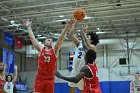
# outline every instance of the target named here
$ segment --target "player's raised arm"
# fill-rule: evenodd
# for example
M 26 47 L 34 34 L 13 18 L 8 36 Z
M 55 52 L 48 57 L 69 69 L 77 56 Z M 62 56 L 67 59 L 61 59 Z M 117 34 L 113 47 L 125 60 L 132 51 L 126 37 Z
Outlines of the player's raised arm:
M 82 39 L 82 45 L 84 49 L 85 53 L 87 49 L 88 51 L 88 47 L 85 41 L 84 34 L 84 33 L 81 29 L 79 33 L 80 33 L 81 41 Z
M 91 45 L 90 41 L 88 39 L 86 34 L 88 27 L 88 26 L 89 25 L 86 24 L 82 25 L 82 30 L 84 33 L 83 32 L 83 37 L 85 41 L 87 46 L 90 47 Z
M 67 23 L 64 29 L 63 29 L 54 47 L 54 50 L 57 57 L 59 52 L 59 51 L 62 45 L 64 39 L 68 31 L 75 21 L 75 19 L 71 19 L 68 23 L 68 25 Z
M 87 34 L 86 34 L 88 27 L 88 25 L 84 24 L 86 25 L 83 25 L 82 29 L 83 33 L 83 37 L 85 41 L 88 48 L 89 50 L 89 48 L 94 50 L 95 52 L 96 50 L 96 48 L 94 44 L 91 44 L 90 40 L 87 38 Z M 90 36 L 92 39 L 91 35 Z
M 14 84 L 16 82 L 18 74 L 18 68 L 16 64 L 14 67 L 15 70 L 13 80 Z
M 77 37 L 76 37 L 74 33 L 74 29 L 77 23 L 77 20 L 76 20 L 73 25 L 71 29 L 70 30 L 70 38 L 77 47 L 80 43 L 80 42 Z
M 25 22 L 26 27 L 27 25 L 27 30 L 29 34 L 30 39 L 32 43 L 39 53 L 40 51 L 41 53 L 41 46 L 38 41 L 35 37 L 31 27 L 32 22 L 28 20 Z

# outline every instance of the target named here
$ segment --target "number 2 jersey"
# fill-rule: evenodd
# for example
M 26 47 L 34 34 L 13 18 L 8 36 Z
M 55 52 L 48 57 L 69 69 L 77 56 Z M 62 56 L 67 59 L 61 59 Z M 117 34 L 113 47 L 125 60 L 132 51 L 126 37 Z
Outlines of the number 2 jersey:
M 56 64 L 57 58 L 55 54 L 53 49 L 51 47 L 48 51 L 45 47 L 43 47 L 41 52 L 38 58 L 38 67 L 37 74 L 36 78 L 38 79 L 47 80 L 54 80 L 54 73 L 56 69 Z
M 75 55 L 74 55 L 72 68 L 75 70 L 80 71 L 80 70 L 85 64 L 84 57 L 85 53 L 83 49 L 82 42 L 80 42 L 80 43 L 76 49 L 75 51 Z

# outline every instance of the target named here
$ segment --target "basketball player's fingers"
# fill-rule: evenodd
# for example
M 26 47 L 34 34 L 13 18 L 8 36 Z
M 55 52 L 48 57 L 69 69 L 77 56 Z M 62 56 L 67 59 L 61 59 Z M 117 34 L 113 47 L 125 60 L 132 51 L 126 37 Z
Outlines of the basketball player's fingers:
M 14 67 L 16 69 L 19 67 L 15 64 Z
M 67 21 L 67 26 L 70 27 L 71 27 L 71 20 Z
M 77 20 L 74 16 L 72 18 L 76 23 L 80 21 L 81 20 Z
M 74 17 L 74 16 L 70 19 L 75 20 L 76 20 Z
M 22 24 L 26 26 L 27 20 L 23 20 L 22 22 L 24 23 Z
M 28 24 L 26 25 L 31 25 L 33 23 L 31 22 L 33 21 L 29 20 L 25 22 Z
M 85 24 L 82 26 L 83 31 L 86 32 L 87 32 L 88 26 L 89 25 Z
M 71 19 L 69 23 L 71 25 L 75 23 L 75 20 L 73 19 Z
M 28 19 L 24 22 L 28 23 L 32 23 L 33 22 L 29 19 Z

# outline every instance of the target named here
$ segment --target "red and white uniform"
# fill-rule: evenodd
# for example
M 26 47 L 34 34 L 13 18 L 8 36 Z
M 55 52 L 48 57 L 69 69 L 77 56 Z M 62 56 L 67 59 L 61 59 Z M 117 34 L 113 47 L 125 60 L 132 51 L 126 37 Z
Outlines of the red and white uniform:
M 4 78 L 0 77 L 0 93 L 3 93 L 3 88 L 4 82 Z
M 93 64 L 89 64 L 85 66 L 89 66 L 88 67 L 90 70 L 93 76 L 94 77 L 90 78 L 84 77 L 84 89 L 83 93 L 102 93 L 100 87 L 99 80 L 97 76 L 98 70 L 96 64 L 95 63 Z
M 42 49 L 42 50 L 38 58 L 38 68 L 35 82 L 34 89 L 35 92 L 48 93 L 54 93 L 54 73 L 56 69 L 56 64 L 57 58 L 55 54 L 53 49 L 51 48 L 48 50 L 47 51 L 45 47 L 43 48 Z

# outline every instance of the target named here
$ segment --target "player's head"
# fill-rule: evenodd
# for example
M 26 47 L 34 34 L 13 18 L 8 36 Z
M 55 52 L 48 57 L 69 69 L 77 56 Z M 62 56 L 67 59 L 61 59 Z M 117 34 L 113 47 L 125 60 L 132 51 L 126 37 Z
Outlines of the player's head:
M 11 82 L 13 80 L 12 75 L 11 76 L 10 74 L 6 76 L 6 80 L 7 82 Z
M 44 41 L 44 46 L 48 47 L 52 47 L 53 40 L 51 39 L 53 38 L 47 37 Z
M 0 71 L 4 71 L 4 65 L 1 61 L 0 64 Z
M 91 44 L 95 45 L 96 46 L 99 42 L 99 38 L 97 34 L 92 32 L 88 32 L 87 35 L 87 37 Z
M 135 75 L 135 80 L 139 80 L 140 74 L 139 76 L 139 72 L 136 72 Z
M 90 64 L 94 63 L 92 62 L 95 61 L 96 57 L 96 52 L 94 50 L 90 49 L 88 49 L 86 53 L 84 59 L 85 57 L 85 61 L 87 65 L 88 63 Z

